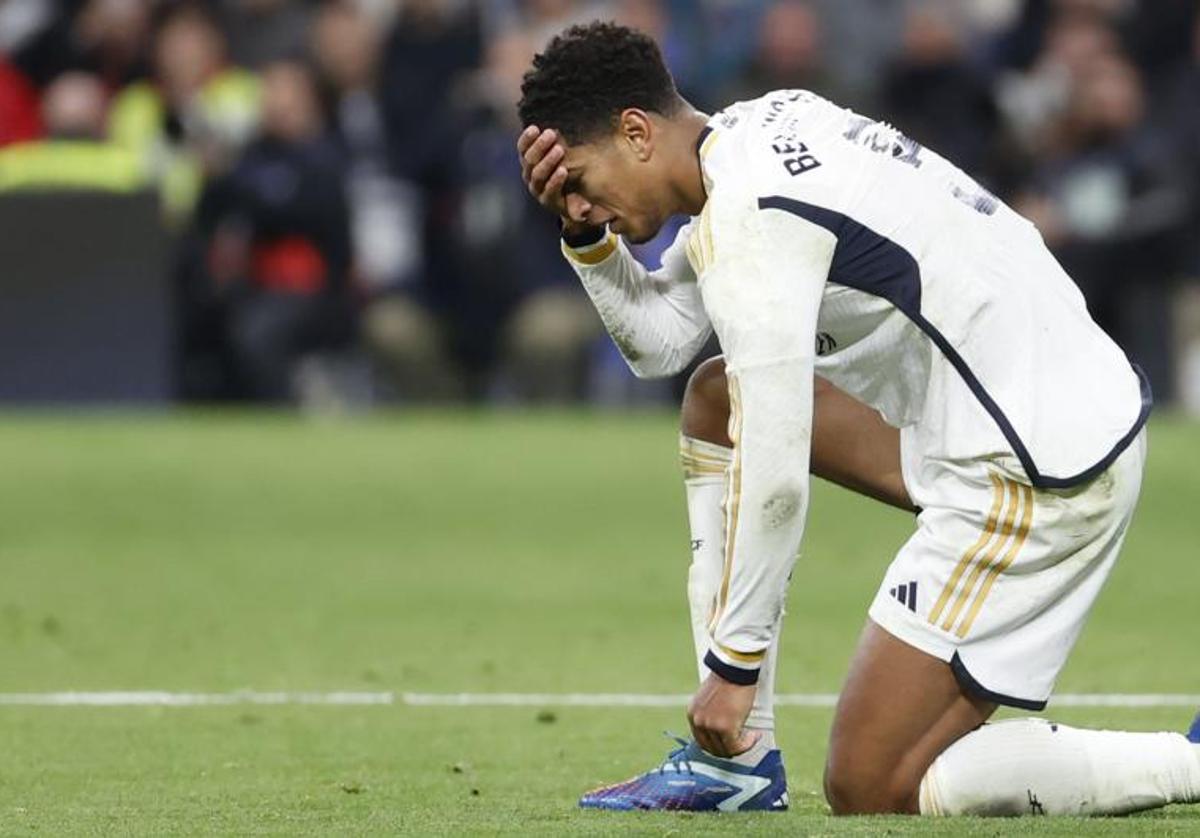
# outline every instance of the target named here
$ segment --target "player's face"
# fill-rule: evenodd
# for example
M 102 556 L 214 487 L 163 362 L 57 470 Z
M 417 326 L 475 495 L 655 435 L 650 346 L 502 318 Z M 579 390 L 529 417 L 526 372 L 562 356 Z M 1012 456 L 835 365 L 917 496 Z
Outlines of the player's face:
M 567 146 L 563 164 L 568 169 L 568 178 L 563 190 L 570 218 L 596 226 L 608 224 L 610 230 L 637 244 L 653 239 L 670 214 L 663 209 L 665 192 L 660 186 L 659 167 L 654 160 L 640 160 L 622 139 L 614 136 L 583 144 Z

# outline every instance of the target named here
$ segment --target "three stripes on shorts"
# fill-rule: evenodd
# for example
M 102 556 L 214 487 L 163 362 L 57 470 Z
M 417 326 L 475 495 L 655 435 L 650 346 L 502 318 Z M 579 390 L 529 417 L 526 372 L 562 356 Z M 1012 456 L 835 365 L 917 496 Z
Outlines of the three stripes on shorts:
M 1013 562 L 1028 536 L 1032 522 L 1034 495 L 1032 487 L 994 473 L 989 473 L 993 488 L 993 502 L 984 528 L 979 538 L 966 552 L 955 568 L 929 615 L 929 623 L 939 625 L 945 631 L 954 631 L 960 639 L 965 637 L 976 619 L 996 580 Z

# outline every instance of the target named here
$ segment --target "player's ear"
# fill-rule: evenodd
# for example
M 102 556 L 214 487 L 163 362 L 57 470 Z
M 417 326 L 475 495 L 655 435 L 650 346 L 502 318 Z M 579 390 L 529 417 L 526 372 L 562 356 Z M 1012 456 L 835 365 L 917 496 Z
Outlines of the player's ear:
M 653 124 L 649 116 L 645 111 L 635 108 L 628 108 L 620 114 L 618 129 L 619 138 L 641 163 L 648 161 L 653 155 L 655 137 Z

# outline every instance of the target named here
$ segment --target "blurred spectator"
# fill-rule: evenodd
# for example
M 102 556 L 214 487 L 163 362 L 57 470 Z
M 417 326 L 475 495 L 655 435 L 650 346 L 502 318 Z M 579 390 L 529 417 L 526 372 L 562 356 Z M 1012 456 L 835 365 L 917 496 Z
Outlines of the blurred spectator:
M 454 148 L 458 140 L 452 120 L 454 104 L 453 86 L 463 75 L 478 66 L 482 50 L 480 22 L 472 10 L 446 0 L 407 0 L 385 44 L 381 80 L 385 125 L 389 138 L 391 160 L 394 172 L 430 188 L 439 188 L 451 182 L 454 174 L 449 170 L 455 155 Z
M 965 57 L 965 33 L 960 20 L 961 11 L 948 4 L 938 2 L 911 6 L 905 24 L 900 55 L 885 74 L 880 99 L 880 108 L 883 115 L 915 140 L 934 149 L 994 189 L 1001 180 L 1004 163 L 1011 155 L 1005 153 L 1003 138 L 1004 130 L 988 81 L 971 68 Z
M 822 24 L 814 7 L 804 0 L 775 0 L 769 6 L 761 21 L 757 47 L 749 65 L 737 80 L 722 90 L 722 106 L 730 102 L 755 98 L 770 90 L 796 88 L 809 89 L 828 98 L 840 100 L 838 85 L 825 68 L 823 57 Z
M 19 70 L 0 55 L 0 147 L 13 143 L 36 139 L 43 134 L 40 113 L 40 104 L 37 91 Z
M 201 191 L 205 176 L 222 173 L 254 129 L 258 106 L 258 85 L 254 75 L 228 64 L 225 37 L 213 19 L 201 7 L 187 5 L 170 11 L 153 38 L 154 79 L 135 83 L 125 88 L 113 103 L 109 131 L 114 141 L 137 155 L 147 176 L 159 183 L 167 215 L 179 221 L 189 213 Z
M 356 4 L 346 1 L 326 3 L 318 13 L 311 31 L 311 46 L 326 92 L 333 131 L 347 161 L 347 188 L 352 213 L 356 264 L 359 277 L 371 291 L 412 283 L 421 266 L 421 197 L 417 187 L 393 175 L 390 169 L 388 140 L 379 90 L 379 71 L 382 43 L 369 18 Z
M 465 186 L 458 226 L 463 284 L 456 306 L 458 351 L 470 370 L 495 361 L 515 393 L 525 399 L 563 401 L 583 396 L 588 346 L 601 334 L 599 321 L 560 254 L 556 222 L 530 199 L 522 181 L 513 143 L 520 129 L 516 108 L 522 76 L 531 63 L 535 46 L 521 33 L 511 32 L 494 40 L 465 100 L 471 110 L 459 165 Z
M 555 221 L 531 201 L 523 185 L 514 146 L 519 127 L 515 109 L 521 79 L 533 55 L 533 45 L 522 33 L 511 31 L 492 40 L 484 67 L 461 92 L 455 120 L 464 127 L 458 158 L 454 162 L 457 192 L 455 219 L 450 228 L 455 239 L 452 269 L 439 276 L 417 301 L 406 295 L 379 300 L 367 317 L 372 346 L 385 358 L 401 392 L 411 392 L 418 383 L 429 385 L 429 369 L 456 369 L 471 397 L 508 392 L 526 399 L 560 401 L 579 398 L 585 389 L 588 349 L 600 333 L 598 321 L 561 258 Z M 421 321 L 425 311 L 433 311 L 438 323 L 432 335 Z M 439 358 L 437 349 L 450 352 L 447 359 Z
M 1177 336 L 1176 346 L 1179 352 L 1178 375 L 1181 402 L 1192 415 L 1200 418 L 1200 234 L 1200 169 L 1200 16 L 1190 26 L 1191 48 L 1187 62 L 1177 68 L 1160 98 L 1161 111 L 1157 118 L 1171 131 L 1176 143 L 1180 165 L 1179 178 L 1191 199 L 1188 217 L 1189 232 L 1183 261 L 1182 278 L 1188 281 L 1175 300 Z
M 1125 40 L 1133 58 L 1151 84 L 1157 84 L 1165 80 L 1181 66 L 1187 64 L 1192 53 L 1192 34 L 1200 14 L 1200 4 L 1193 0 L 1142 0 L 1133 4 L 1124 27 Z
M 667 0 L 617 0 L 612 5 L 611 16 L 616 22 L 646 32 L 659 43 L 666 63 L 671 72 L 682 95 L 698 107 L 709 107 L 705 75 L 701 66 L 703 59 L 703 32 L 696 27 L 695 15 L 671 15 Z
M 29 40 L 16 52 L 15 61 L 36 85 L 43 88 L 61 73 L 73 70 L 94 73 L 111 91 L 146 74 L 146 49 L 151 13 L 150 0 L 87 0 L 83 3 L 63 2 L 66 12 Z
M 1013 72 L 1001 78 L 998 88 L 999 101 L 1013 130 L 1030 150 L 1042 153 L 1053 139 L 1052 132 L 1059 125 L 1071 98 L 1090 65 L 1102 57 L 1116 53 L 1120 46 L 1115 32 L 1105 21 L 1090 16 L 1068 15 L 1049 27 L 1041 53 L 1033 59 L 1028 72 Z
M 497 34 L 503 34 L 519 23 L 536 50 L 540 51 L 553 36 L 572 24 L 583 23 L 593 19 L 611 17 L 611 12 L 604 0 L 516 0 L 518 17 L 509 19 L 506 24 Z
M 312 6 L 305 0 L 223 0 L 219 6 L 220 22 L 229 39 L 229 53 L 234 64 L 257 71 L 270 61 L 282 59 L 294 54 L 298 47 L 306 42 L 312 18 Z
M 209 184 L 197 212 L 196 225 L 205 256 L 203 272 L 185 272 L 182 278 L 190 334 L 185 345 L 185 372 L 192 397 L 232 397 L 283 402 L 294 397 L 293 376 L 297 361 L 311 352 L 342 345 L 351 337 L 354 298 L 350 283 L 351 251 L 348 210 L 343 195 L 340 159 L 328 137 L 313 74 L 296 60 L 269 64 L 262 75 L 262 130 L 230 173 Z M 184 261 L 185 270 L 199 260 Z
M 443 400 L 463 395 L 461 378 L 450 364 L 444 331 L 421 299 L 420 287 L 424 265 L 423 195 L 416 185 L 392 174 L 388 157 L 388 142 L 378 88 L 381 41 L 362 9 L 348 2 L 333 2 L 319 11 L 312 34 L 312 47 L 327 88 L 334 130 L 347 162 L 346 188 L 350 207 L 356 270 L 368 298 L 362 319 L 366 347 L 379 358 L 399 394 L 409 400 Z
M 1186 189 L 1191 197 L 1191 228 L 1193 233 L 1186 259 L 1185 273 L 1192 279 L 1200 279 L 1200 234 L 1200 196 L 1200 14 L 1191 25 L 1191 50 L 1188 61 L 1177 69 L 1161 98 L 1164 106 L 1159 118 L 1175 140 L 1178 159 L 1181 165 L 1181 179 L 1190 185 Z
M 13 144 L 0 149 L 0 191 L 19 189 L 92 189 L 112 191 L 131 191 L 143 185 L 137 161 L 128 151 L 105 141 L 106 92 L 97 77 L 81 72 L 68 72 L 59 76 L 47 89 L 42 100 L 42 119 L 47 133 L 44 140 Z
M 483 47 L 483 22 L 475 6 L 452 0 L 405 0 L 385 42 L 379 84 L 390 172 L 400 181 L 419 189 L 420 203 L 413 205 L 420 215 L 420 263 L 415 283 L 383 300 L 384 305 L 372 305 L 365 322 L 368 339 L 374 351 L 384 357 L 402 396 L 410 398 L 448 398 L 463 393 L 462 375 L 449 372 L 446 346 L 451 339 L 441 325 L 435 326 L 428 313 L 435 306 L 446 312 L 460 281 L 454 224 L 459 208 L 461 172 L 456 169 L 464 140 L 459 111 L 461 81 L 479 66 Z
M 822 43 L 828 46 L 824 53 L 826 69 L 838 84 L 833 90 L 833 99 L 866 112 L 873 110 L 879 81 L 886 65 L 894 56 L 903 24 L 905 9 L 914 2 L 923 4 L 927 0 L 814 0 L 821 23 Z
M 1145 97 L 1139 72 L 1125 57 L 1115 53 L 1095 56 L 1082 68 L 1069 107 L 1056 132 L 1053 149 L 1035 173 L 1030 192 L 1017 204 L 1036 224 L 1084 293 L 1094 318 L 1144 367 L 1159 398 L 1168 402 L 1173 392 L 1169 304 L 1170 280 L 1178 274 L 1187 234 L 1188 186 L 1178 178 L 1179 167 L 1169 138 L 1144 121 Z
M 7 0 L 0 4 L 0 54 L 11 55 L 30 39 L 47 28 L 61 11 L 53 0 Z

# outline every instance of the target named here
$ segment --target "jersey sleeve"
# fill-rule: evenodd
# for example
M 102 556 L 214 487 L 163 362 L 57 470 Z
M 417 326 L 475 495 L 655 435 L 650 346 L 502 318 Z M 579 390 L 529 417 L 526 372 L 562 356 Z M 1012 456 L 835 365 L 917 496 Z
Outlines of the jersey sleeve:
M 711 333 L 711 326 L 703 306 L 695 275 L 684 252 L 691 224 L 685 226 L 663 256 L 661 269 L 648 272 L 617 236 L 609 231 L 595 241 L 563 240 L 562 250 L 579 277 L 611 337 L 635 375 L 642 378 L 666 377 L 681 371 L 697 354 Z
M 699 231 L 692 249 L 698 262 L 705 305 L 724 350 L 731 405 L 730 430 L 734 451 L 726 500 L 726 539 L 723 572 L 710 625 L 711 644 L 704 663 L 725 679 L 738 684 L 754 684 L 783 605 L 788 580 L 799 551 L 808 505 L 816 330 L 818 313 L 836 242 L 828 231 L 784 213 L 760 208 L 753 197 L 727 199 L 715 192 L 697 223 Z

